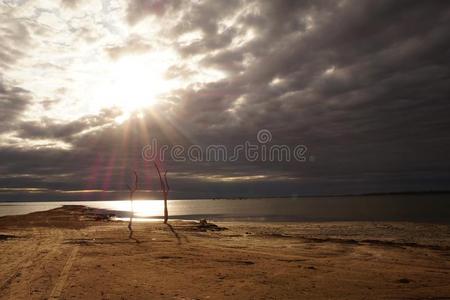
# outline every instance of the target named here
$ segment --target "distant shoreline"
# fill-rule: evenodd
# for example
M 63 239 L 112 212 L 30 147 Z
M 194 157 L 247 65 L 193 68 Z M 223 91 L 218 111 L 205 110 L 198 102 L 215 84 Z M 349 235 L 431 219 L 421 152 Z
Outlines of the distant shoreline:
M 303 198 L 325 198 L 334 197 L 338 198 L 340 197 L 385 196 L 395 196 L 434 195 L 444 195 L 449 194 L 450 196 L 450 191 L 444 191 L 414 191 L 392 192 L 381 192 L 350 194 L 339 194 L 317 195 L 297 195 L 263 196 L 256 196 L 240 197 L 236 196 L 232 197 L 193 197 L 173 198 L 168 200 L 235 200 L 258 199 L 268 199 L 283 198 L 281 199 L 296 198 L 300 199 Z M 64 202 L 107 201 L 122 201 L 128 199 L 98 199 L 92 200 L 80 199 L 64 200 L 56 199 L 34 200 L 24 200 L 0 200 L 0 203 L 28 202 Z M 147 200 L 151 201 L 153 200 L 158 201 L 162 199 L 135 199 L 138 200 Z

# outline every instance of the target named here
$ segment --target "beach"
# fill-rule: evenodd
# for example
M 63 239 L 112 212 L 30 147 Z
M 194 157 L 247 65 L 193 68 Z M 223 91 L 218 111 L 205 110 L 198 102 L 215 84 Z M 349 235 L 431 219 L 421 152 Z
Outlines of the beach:
M 133 227 L 133 239 L 129 238 L 127 222 L 110 220 L 105 212 L 80 206 L 65 206 L 60 208 L 18 216 L 0 217 L 0 299 L 450 299 L 450 225 L 431 223 L 379 222 L 218 222 L 203 224 L 193 221 L 169 221 L 169 226 L 159 222 L 134 222 Z

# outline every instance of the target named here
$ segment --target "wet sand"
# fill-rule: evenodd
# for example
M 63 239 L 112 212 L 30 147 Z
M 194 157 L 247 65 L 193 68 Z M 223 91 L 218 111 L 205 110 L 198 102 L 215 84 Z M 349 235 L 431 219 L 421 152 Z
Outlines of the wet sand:
M 205 227 L 193 222 L 170 222 L 170 226 L 157 222 L 134 222 L 134 240 L 128 238 L 127 223 L 107 220 L 93 210 L 77 206 L 70 206 L 22 216 L 0 217 L 0 299 L 450 299 L 450 226 L 443 224 L 347 222 L 299 223 L 250 223 L 228 222 L 215 223 L 220 227 Z

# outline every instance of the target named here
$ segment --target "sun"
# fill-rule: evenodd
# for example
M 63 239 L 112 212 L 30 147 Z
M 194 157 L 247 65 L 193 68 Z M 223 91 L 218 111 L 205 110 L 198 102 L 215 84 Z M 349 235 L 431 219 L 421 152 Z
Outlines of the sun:
M 146 56 L 128 56 L 113 62 L 107 66 L 107 71 L 103 83 L 96 88 L 93 98 L 97 108 L 114 107 L 118 107 L 122 109 L 124 113 L 129 113 L 138 109 L 150 106 L 156 103 L 160 99 L 161 95 L 168 92 L 172 89 L 177 87 L 177 82 L 174 80 L 169 80 L 164 76 L 169 65 L 162 55 L 150 55 Z

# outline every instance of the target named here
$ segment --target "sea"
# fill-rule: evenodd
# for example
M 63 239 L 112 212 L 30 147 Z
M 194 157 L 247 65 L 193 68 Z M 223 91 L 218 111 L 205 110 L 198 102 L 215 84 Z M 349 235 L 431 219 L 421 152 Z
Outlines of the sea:
M 419 222 L 450 223 L 450 193 L 441 194 L 405 194 L 354 196 L 309 197 L 277 198 L 214 199 L 200 199 L 168 200 L 168 207 L 170 219 L 190 220 L 206 219 L 219 221 L 280 222 L 360 221 L 396 221 Z M 136 200 L 132 203 L 128 200 L 115 200 L 113 201 L 66 201 L 28 202 L 0 202 L 0 216 L 13 215 L 19 215 L 48 210 L 66 205 L 82 205 L 98 209 L 111 211 L 117 218 L 128 218 L 132 211 L 134 216 L 137 220 L 145 221 L 158 220 L 162 218 L 164 204 L 162 200 Z

